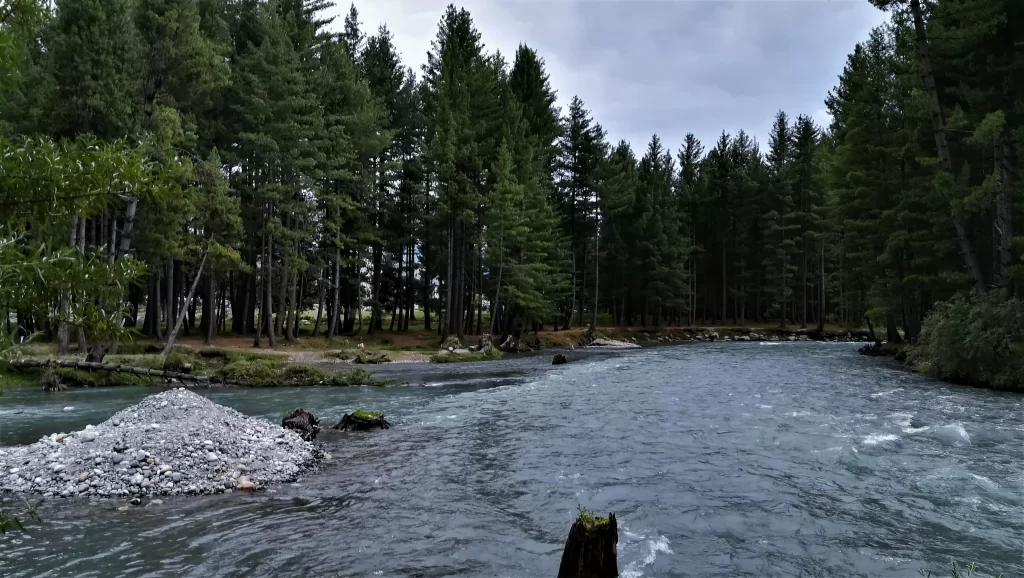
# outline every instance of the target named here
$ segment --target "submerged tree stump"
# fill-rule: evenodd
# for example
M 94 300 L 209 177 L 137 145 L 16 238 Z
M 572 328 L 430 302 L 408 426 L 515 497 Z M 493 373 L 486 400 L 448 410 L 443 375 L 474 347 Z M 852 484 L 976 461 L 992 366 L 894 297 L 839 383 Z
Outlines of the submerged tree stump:
M 296 408 L 287 413 L 282 420 L 282 427 L 298 432 L 304 441 L 311 441 L 315 439 L 320 429 L 319 422 L 317 418 L 307 411 L 301 408 Z
M 579 516 L 572 526 L 564 548 L 557 578 L 618 578 L 616 547 L 617 543 L 617 522 L 614 514 L 609 514 L 609 518 L 598 518 L 588 511 L 581 508 Z
M 382 412 L 358 410 L 350 414 L 345 414 L 339 422 L 332 428 L 344 431 L 350 429 L 354 431 L 360 431 L 374 429 L 390 429 L 390 424 L 384 417 Z
M 562 353 L 558 353 L 553 356 L 552 365 L 558 365 L 567 364 L 568 360 L 566 355 Z

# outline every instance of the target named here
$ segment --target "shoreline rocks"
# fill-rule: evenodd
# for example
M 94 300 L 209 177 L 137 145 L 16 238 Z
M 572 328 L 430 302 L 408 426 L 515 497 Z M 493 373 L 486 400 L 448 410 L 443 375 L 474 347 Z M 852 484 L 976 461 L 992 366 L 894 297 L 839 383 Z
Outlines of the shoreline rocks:
M 323 452 L 294 432 L 259 418 L 251 418 L 185 389 L 175 389 L 153 395 L 119 412 L 106 421 L 78 432 L 51 434 L 28 446 L 0 447 L 0 492 L 36 494 L 46 497 L 127 497 L 212 494 L 294 481 L 303 473 L 319 466 L 323 459 Z

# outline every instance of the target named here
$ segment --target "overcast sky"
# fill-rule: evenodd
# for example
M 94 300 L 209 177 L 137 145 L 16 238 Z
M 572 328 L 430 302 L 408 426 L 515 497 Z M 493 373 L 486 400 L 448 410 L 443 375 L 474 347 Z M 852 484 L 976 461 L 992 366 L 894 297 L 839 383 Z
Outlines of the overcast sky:
M 488 51 L 500 50 L 510 62 L 520 41 L 539 51 L 563 107 L 577 94 L 607 131 L 610 142 L 626 139 L 640 153 L 654 132 L 675 152 L 687 132 L 694 132 L 709 149 L 723 129 L 733 134 L 742 128 L 756 137 L 764 149 L 773 115 L 781 108 L 791 115 L 810 114 L 820 123 L 827 122 L 823 100 L 841 72 L 847 53 L 887 16 L 863 0 L 468 0 L 454 3 L 469 10 Z M 419 73 L 448 0 L 355 0 L 364 32 L 372 33 L 385 22 L 404 61 Z M 338 27 L 350 0 L 338 0 Z

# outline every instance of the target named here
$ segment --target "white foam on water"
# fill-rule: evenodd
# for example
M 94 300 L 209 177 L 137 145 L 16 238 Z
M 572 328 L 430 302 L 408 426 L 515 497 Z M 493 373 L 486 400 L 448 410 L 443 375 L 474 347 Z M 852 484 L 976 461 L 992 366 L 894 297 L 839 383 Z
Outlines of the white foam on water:
M 952 429 L 959 434 L 959 436 L 967 442 L 971 444 L 971 439 L 969 435 L 961 422 L 953 422 L 955 423 L 947 424 L 940 427 L 944 429 L 947 428 Z
M 659 553 L 666 554 L 671 554 L 675 553 L 670 549 L 670 541 L 664 536 L 660 534 L 657 538 L 646 541 L 647 552 L 642 560 L 631 562 L 621 571 L 621 578 L 639 578 L 645 574 L 641 569 L 654 563 Z
M 873 393 L 869 396 L 873 398 L 881 397 L 893 394 L 898 392 L 903 391 L 903 388 L 898 388 L 893 390 L 881 392 Z
M 821 450 L 812 450 L 812 453 L 819 453 L 836 451 L 840 451 L 843 449 L 842 446 L 835 446 L 837 447 L 832 447 Z
M 798 411 L 788 414 L 792 417 L 799 417 L 813 415 L 813 413 L 808 411 Z
M 868 436 L 864 439 L 863 444 L 872 446 L 877 445 L 884 442 L 895 441 L 901 438 L 897 435 L 893 434 L 873 434 Z
M 764 409 L 772 409 L 773 406 L 769 405 L 762 404 L 758 404 L 758 407 Z
M 905 427 L 901 430 L 907 434 L 914 434 L 923 432 L 927 431 L 932 428 L 929 426 L 918 427 L 920 428 L 909 427 Z
M 980 482 L 983 485 L 990 488 L 997 488 L 998 486 L 997 484 L 987 477 L 978 475 L 971 473 L 970 475 L 976 480 Z
M 902 427 L 909 427 L 913 416 L 914 415 L 910 413 L 899 412 L 892 414 L 888 417 L 894 418 L 894 423 Z

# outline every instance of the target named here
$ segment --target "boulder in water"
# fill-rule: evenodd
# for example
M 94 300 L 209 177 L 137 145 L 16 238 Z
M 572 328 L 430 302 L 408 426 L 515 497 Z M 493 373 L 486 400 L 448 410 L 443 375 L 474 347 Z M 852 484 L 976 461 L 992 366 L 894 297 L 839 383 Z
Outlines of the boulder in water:
M 282 427 L 298 432 L 304 441 L 311 441 L 315 439 L 320 429 L 319 422 L 317 418 L 307 411 L 301 408 L 296 408 L 287 413 L 282 420 Z
M 344 431 L 350 429 L 354 431 L 360 431 L 372 429 L 390 429 L 390 424 L 384 417 L 382 412 L 376 411 L 357 410 L 351 414 L 345 414 L 339 422 L 332 428 Z
M 552 365 L 560 365 L 567 364 L 568 360 L 565 354 L 561 353 L 558 353 L 553 356 Z

